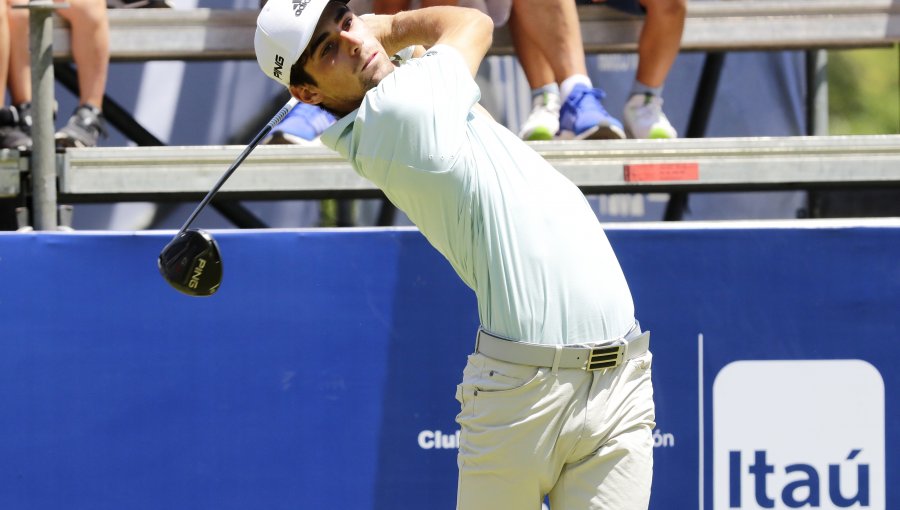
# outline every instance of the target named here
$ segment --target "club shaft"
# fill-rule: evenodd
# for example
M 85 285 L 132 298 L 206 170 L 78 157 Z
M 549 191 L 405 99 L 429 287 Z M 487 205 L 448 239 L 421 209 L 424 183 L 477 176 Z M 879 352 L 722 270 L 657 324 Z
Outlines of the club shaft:
M 203 199 L 194 210 L 176 235 L 177 236 L 186 231 L 199 214 L 208 204 L 225 182 L 261 141 L 277 124 L 281 122 L 284 118 L 298 102 L 296 98 L 291 98 L 272 118 L 251 141 L 214 185 Z

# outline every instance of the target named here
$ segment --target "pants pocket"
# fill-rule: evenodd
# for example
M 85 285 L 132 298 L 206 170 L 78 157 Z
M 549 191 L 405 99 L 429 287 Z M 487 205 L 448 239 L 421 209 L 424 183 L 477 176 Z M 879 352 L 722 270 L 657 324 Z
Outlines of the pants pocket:
M 474 369 L 465 374 L 463 384 L 467 386 L 471 386 L 478 395 L 497 394 L 511 392 L 525 388 L 539 377 L 542 368 L 531 366 L 514 364 L 492 358 L 476 353 L 471 361 Z

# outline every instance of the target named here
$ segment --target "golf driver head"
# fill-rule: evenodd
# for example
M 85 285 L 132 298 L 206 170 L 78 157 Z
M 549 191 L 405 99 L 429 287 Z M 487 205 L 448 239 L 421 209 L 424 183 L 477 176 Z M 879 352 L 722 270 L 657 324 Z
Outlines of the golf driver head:
M 185 294 L 192 296 L 209 296 L 215 293 L 221 284 L 222 274 L 222 264 L 218 245 L 210 234 L 202 230 L 190 229 L 176 235 L 166 246 L 159 255 L 158 266 L 161 274 L 172 287 Z

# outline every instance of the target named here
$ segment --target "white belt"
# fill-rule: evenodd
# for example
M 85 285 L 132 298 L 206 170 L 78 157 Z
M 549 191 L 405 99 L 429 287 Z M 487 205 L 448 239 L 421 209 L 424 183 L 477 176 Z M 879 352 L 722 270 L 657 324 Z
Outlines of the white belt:
M 637 357 L 648 351 L 650 332 L 645 332 L 630 338 L 619 339 L 608 343 L 592 345 L 548 345 L 522 342 L 501 338 L 480 328 L 477 335 L 475 352 L 503 361 L 522 365 L 543 367 L 574 368 L 592 370 L 616 367 L 624 361 Z

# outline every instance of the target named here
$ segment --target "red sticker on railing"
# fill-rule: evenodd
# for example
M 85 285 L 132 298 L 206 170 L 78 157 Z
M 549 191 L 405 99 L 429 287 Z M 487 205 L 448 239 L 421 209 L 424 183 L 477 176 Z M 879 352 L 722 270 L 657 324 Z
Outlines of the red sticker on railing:
M 696 163 L 647 163 L 645 164 L 626 164 L 624 167 L 624 181 L 629 182 L 654 181 L 674 181 L 695 180 L 699 180 L 699 165 Z

